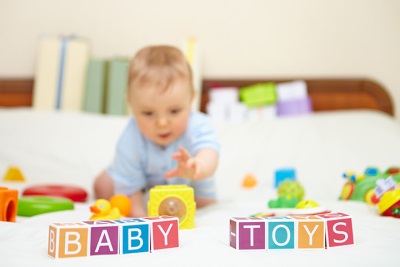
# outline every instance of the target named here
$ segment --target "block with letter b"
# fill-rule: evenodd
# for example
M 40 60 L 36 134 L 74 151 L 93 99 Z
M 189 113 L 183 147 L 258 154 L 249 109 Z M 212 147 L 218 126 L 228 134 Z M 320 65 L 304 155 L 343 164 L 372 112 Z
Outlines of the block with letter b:
M 84 257 L 89 255 L 89 250 L 88 242 L 90 239 L 90 227 L 86 224 L 82 222 L 76 223 L 54 223 L 49 226 L 48 241 L 48 253 L 50 257 L 57 258 Z
M 120 254 L 126 254 L 137 253 L 150 252 L 150 227 L 149 223 L 145 220 L 141 218 L 129 218 L 125 219 L 121 219 L 116 222 L 120 223 Z
M 48 242 L 48 255 L 54 258 L 63 258 L 80 257 L 102 255 L 110 255 L 140 253 L 148 253 L 152 250 L 179 247 L 179 219 L 171 216 L 159 216 L 157 217 L 135 218 L 125 218 L 117 220 L 92 220 L 73 223 L 53 223 L 49 225 Z

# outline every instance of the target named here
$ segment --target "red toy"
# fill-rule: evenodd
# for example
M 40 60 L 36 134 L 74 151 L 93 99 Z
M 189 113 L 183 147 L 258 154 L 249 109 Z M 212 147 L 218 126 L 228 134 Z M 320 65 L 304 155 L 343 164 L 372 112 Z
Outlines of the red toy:
M 383 216 L 391 216 L 396 218 L 400 218 L 400 188 L 397 188 L 397 189 L 390 191 L 384 193 L 379 203 L 378 204 L 379 213 Z
M 66 185 L 53 185 L 50 184 L 46 185 L 39 185 L 27 187 L 22 193 L 23 196 L 47 196 L 64 197 L 69 199 L 75 202 L 85 202 L 87 198 L 87 191 L 82 188 L 76 186 Z

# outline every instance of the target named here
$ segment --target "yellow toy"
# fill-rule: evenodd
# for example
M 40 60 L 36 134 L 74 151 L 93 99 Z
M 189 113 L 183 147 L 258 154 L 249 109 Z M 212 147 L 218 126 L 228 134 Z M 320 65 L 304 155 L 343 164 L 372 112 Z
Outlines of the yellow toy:
M 90 218 L 90 220 L 116 220 L 121 218 L 120 210 L 116 207 L 111 207 L 111 206 L 110 202 L 104 199 L 99 199 L 97 200 L 96 200 L 93 206 L 90 206 L 90 211 L 95 214 L 93 214 Z
M 194 200 L 194 192 L 193 188 L 186 185 L 159 185 L 161 186 L 156 186 L 150 189 L 150 193 L 148 205 L 148 216 L 156 216 L 165 215 L 174 216 L 179 218 L 179 229 L 189 229 L 194 228 L 194 221 L 196 210 L 196 204 Z
M 13 222 L 17 221 L 16 220 L 17 211 L 18 203 L 18 192 L 17 190 L 9 189 L 5 187 L 0 187 L 0 221 Z
M 4 181 L 25 181 L 25 178 L 21 171 L 18 167 L 12 166 L 10 167 L 9 167 L 6 173 L 3 178 Z

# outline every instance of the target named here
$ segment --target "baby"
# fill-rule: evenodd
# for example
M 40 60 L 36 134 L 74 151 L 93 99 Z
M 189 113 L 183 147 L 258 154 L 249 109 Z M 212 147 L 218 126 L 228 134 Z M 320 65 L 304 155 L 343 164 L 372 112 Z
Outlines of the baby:
M 217 139 L 217 135 L 207 115 L 197 111 L 192 111 L 191 104 L 195 93 L 192 83 L 192 73 L 190 67 L 181 51 L 173 46 L 150 46 L 142 49 L 135 55 L 130 64 L 127 95 L 126 100 L 133 114 L 117 143 L 114 158 L 111 164 L 95 179 L 94 188 L 95 197 L 108 199 L 115 194 L 125 194 L 129 196 L 132 202 L 131 217 L 147 217 L 146 204 L 144 194 L 148 189 L 156 185 L 173 184 L 185 184 L 194 187 L 196 207 L 201 208 L 216 202 L 216 187 L 213 175 L 218 165 L 220 146 Z

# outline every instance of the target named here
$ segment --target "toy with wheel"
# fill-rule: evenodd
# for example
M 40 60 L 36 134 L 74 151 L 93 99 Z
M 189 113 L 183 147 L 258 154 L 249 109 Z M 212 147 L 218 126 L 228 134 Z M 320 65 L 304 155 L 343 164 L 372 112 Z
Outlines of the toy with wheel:
M 367 167 L 363 174 L 357 174 L 354 172 L 346 172 L 342 175 L 347 181 L 343 186 L 341 194 L 339 198 L 341 200 L 352 200 L 365 202 L 371 205 L 375 205 L 380 201 L 376 194 L 375 189 L 378 180 L 385 179 L 390 176 L 399 183 L 400 181 L 400 167 L 394 167 L 388 168 L 385 172 L 381 172 L 378 168 L 374 167 Z
M 179 218 L 179 229 L 187 229 L 194 228 L 194 221 L 196 210 L 196 204 L 194 200 L 194 192 L 193 188 L 186 185 L 160 185 L 154 187 L 150 189 L 150 193 L 148 205 L 148 216 L 156 216 L 165 215 L 177 217 Z

